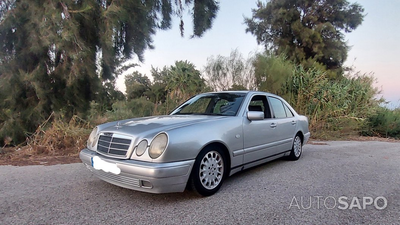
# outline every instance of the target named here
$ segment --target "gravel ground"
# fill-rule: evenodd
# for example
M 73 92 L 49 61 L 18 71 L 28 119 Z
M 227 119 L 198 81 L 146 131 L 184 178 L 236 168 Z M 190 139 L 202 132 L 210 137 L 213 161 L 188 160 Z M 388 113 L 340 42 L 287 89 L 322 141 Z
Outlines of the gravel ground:
M 218 193 L 213 196 L 205 198 L 198 197 L 189 191 L 173 194 L 147 194 L 117 187 L 95 178 L 81 163 L 50 166 L 26 166 L 22 167 L 0 166 L 0 224 L 215 224 L 400 224 L 400 143 L 393 143 L 373 141 L 365 142 L 349 141 L 323 143 L 305 146 L 302 158 L 295 162 L 279 160 L 239 173 L 227 179 Z

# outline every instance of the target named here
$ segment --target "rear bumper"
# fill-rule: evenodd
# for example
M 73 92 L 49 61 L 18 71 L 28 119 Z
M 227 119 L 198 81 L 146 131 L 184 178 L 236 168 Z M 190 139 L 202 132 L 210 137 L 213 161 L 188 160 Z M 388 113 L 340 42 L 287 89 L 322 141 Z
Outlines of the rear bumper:
M 195 159 L 191 160 L 167 163 L 153 163 L 134 160 L 129 160 L 113 159 L 105 157 L 93 151 L 84 148 L 80 153 L 80 158 L 87 168 L 95 174 L 99 178 L 105 181 L 118 186 L 139 191 L 153 193 L 159 193 L 182 192 L 184 191 L 192 169 Z M 95 169 L 92 164 L 93 160 L 93 157 L 99 158 L 106 163 L 117 167 L 119 172 L 118 174 L 111 172 L 106 172 L 101 169 Z
M 304 135 L 303 146 L 305 143 L 306 145 L 310 137 L 310 132 L 309 132 L 305 134 Z

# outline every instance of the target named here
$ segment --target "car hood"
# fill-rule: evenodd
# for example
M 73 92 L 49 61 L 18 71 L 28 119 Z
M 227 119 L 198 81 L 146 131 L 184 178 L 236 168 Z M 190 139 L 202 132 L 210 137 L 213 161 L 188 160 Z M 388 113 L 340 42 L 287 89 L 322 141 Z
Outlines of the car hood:
M 226 118 L 226 116 L 215 116 L 193 115 L 168 115 L 164 116 L 158 116 L 139 118 L 132 119 L 113 122 L 99 131 L 104 132 L 111 132 L 127 134 L 133 136 L 140 136 L 144 137 L 148 135 L 154 135 L 160 132 L 187 126 L 199 123 L 205 123 L 203 122 L 213 121 L 221 119 Z

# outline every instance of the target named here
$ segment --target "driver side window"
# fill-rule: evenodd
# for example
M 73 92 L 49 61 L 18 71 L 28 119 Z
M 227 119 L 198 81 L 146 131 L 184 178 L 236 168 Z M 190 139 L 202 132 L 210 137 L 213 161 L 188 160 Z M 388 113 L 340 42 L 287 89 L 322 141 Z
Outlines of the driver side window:
M 248 107 L 248 110 L 251 111 L 259 111 L 264 112 L 264 118 L 271 118 L 271 114 L 268 102 L 266 96 L 262 95 L 256 95 L 254 96 L 253 96 Z

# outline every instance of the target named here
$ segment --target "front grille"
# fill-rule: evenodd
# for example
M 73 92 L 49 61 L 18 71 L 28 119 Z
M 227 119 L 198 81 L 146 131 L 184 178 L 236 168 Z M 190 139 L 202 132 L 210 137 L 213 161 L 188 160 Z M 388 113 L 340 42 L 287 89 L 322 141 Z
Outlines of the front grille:
M 111 133 L 104 133 L 106 134 L 101 134 L 99 137 L 97 149 L 98 152 L 108 155 L 112 155 L 121 157 L 122 156 L 127 157 L 127 153 L 131 144 L 132 140 L 128 137 L 126 136 L 118 135 Z

